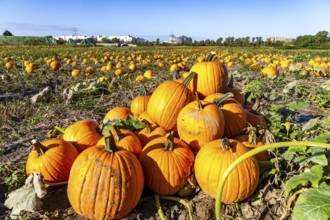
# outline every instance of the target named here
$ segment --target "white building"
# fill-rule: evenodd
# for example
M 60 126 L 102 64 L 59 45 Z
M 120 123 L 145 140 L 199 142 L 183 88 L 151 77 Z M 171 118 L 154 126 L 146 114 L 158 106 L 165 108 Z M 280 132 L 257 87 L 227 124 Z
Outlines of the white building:
M 81 36 L 69 35 L 67 36 L 55 36 L 53 37 L 57 40 L 61 38 L 62 39 L 66 41 L 70 39 L 77 40 L 83 40 L 91 37 L 85 36 Z
M 95 38 L 97 38 L 97 41 L 102 41 L 103 38 L 105 38 L 109 40 L 118 39 L 120 39 L 118 40 L 125 43 L 140 42 L 145 42 L 146 40 L 142 38 L 137 38 L 130 35 L 119 35 L 107 36 L 103 36 L 99 35 Z
M 180 44 L 188 42 L 190 42 L 193 40 L 191 39 L 193 38 L 182 35 L 177 37 L 173 34 L 172 33 L 169 37 L 168 43 L 175 44 Z

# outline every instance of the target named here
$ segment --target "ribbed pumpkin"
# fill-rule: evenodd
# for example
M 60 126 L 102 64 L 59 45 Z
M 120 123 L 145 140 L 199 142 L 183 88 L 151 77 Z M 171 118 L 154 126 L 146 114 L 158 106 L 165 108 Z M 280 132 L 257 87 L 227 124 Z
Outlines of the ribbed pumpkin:
M 203 146 L 197 154 L 195 161 L 194 168 L 196 180 L 203 191 L 214 197 L 216 196 L 218 184 L 227 168 L 239 157 L 249 151 L 243 144 L 235 140 L 225 138 L 215 140 Z M 259 169 L 257 161 L 254 156 L 245 160 L 233 170 L 226 181 L 221 200 L 222 202 L 229 203 L 242 201 L 248 198 L 255 190 L 259 181 Z
M 77 149 L 69 142 L 65 141 L 61 139 L 50 139 L 40 143 L 39 141 L 35 140 L 32 141 L 34 148 L 30 153 L 27 160 L 26 165 L 26 172 L 28 176 L 33 172 L 40 172 L 42 175 L 45 181 L 51 182 L 55 182 L 68 181 L 71 167 L 78 155 Z
M 153 126 L 157 126 L 157 125 L 150 117 L 147 112 L 146 110 L 145 112 L 144 112 L 138 116 L 138 120 L 147 122 L 148 123 L 152 125 Z
M 200 101 L 196 93 L 196 100 L 186 105 L 180 112 L 177 121 L 177 127 L 180 138 L 190 145 L 192 148 L 196 148 L 198 149 L 203 146 L 207 143 L 213 140 L 221 138 L 223 137 L 225 126 L 225 119 L 223 114 L 216 104 L 205 101 Z
M 245 108 L 245 112 L 247 117 L 247 122 L 251 124 L 252 126 L 256 128 L 259 127 L 264 128 L 262 129 L 267 129 L 267 124 L 262 115 L 257 115 L 252 113 L 250 110 L 246 109 Z
M 166 133 L 167 133 L 165 129 L 156 125 L 153 125 L 146 121 L 145 120 L 146 127 L 141 130 L 137 135 L 141 143 L 142 147 L 142 148 L 148 143 L 152 140 L 158 138 L 158 137 L 162 137 L 166 135 Z
M 264 145 L 264 143 L 260 140 L 255 137 L 249 138 L 249 135 L 241 135 L 234 137 L 234 139 L 240 142 L 249 149 L 253 149 Z M 269 160 L 269 156 L 267 151 L 263 151 L 255 155 L 255 158 L 259 161 L 267 161 Z
M 67 192 L 69 201 L 75 211 L 80 215 L 90 219 L 119 219 L 124 217 L 130 213 L 136 206 L 141 197 L 144 183 L 144 177 L 141 165 L 134 154 L 126 150 L 118 150 L 112 137 L 106 137 L 106 147 L 92 147 L 87 149 L 79 155 L 72 167 L 68 184 Z
M 131 101 L 130 108 L 130 109 L 132 113 L 134 116 L 138 116 L 147 110 L 147 106 L 150 98 L 150 96 L 137 96 Z
M 172 195 L 178 192 L 180 188 L 184 186 L 187 182 L 187 180 L 190 175 L 194 160 L 194 156 L 188 145 L 178 138 L 173 138 L 171 134 L 167 134 L 166 137 L 157 138 L 149 142 L 143 149 L 139 159 L 141 163 L 145 177 L 145 187 L 158 194 L 163 195 Z
M 223 63 L 216 61 L 209 61 L 212 59 L 212 55 L 207 58 L 205 62 L 200 62 L 196 63 L 191 67 L 190 72 L 194 72 L 197 74 L 191 82 L 190 81 L 189 88 L 194 92 L 198 92 L 200 98 L 204 98 L 208 95 L 219 92 L 224 92 L 224 90 L 227 86 L 228 82 L 228 72 L 226 67 Z
M 155 122 L 160 126 L 167 130 L 176 130 L 177 117 L 180 111 L 183 107 L 194 99 L 192 92 L 185 86 L 188 84 L 195 74 L 193 73 L 186 78 L 182 84 L 173 80 L 167 81 L 160 84 L 155 90 L 152 94 L 148 103 L 147 112 L 151 119 Z
M 81 152 L 85 149 L 91 146 L 95 146 L 96 144 L 102 136 L 99 132 L 98 134 L 98 128 L 99 124 L 95 121 L 89 119 L 85 119 L 77 122 L 73 124 L 66 128 L 63 134 L 63 139 L 66 141 L 72 142 L 77 148 L 79 152 Z
M 124 119 L 128 116 L 127 115 L 131 114 L 131 110 L 129 108 L 123 107 L 115 107 L 113 108 L 107 112 L 104 118 L 103 122 L 105 123 L 112 120 L 117 119 Z
M 231 98 L 227 98 L 221 93 L 215 93 L 217 94 L 212 94 L 204 99 L 206 101 L 211 102 L 215 102 L 221 109 L 224 115 L 226 121 L 225 126 L 224 137 L 233 137 L 238 135 L 242 133 L 247 124 L 247 120 L 245 111 L 241 104 L 236 101 L 235 99 Z M 227 92 L 226 97 L 227 95 L 232 93 L 228 93 Z M 215 97 L 219 97 L 220 98 L 215 98 Z
M 114 137 L 117 148 L 120 149 L 127 150 L 133 153 L 134 153 L 138 158 L 140 154 L 142 150 L 142 148 L 141 143 L 139 139 L 132 131 L 125 129 L 120 129 L 115 125 L 113 125 L 113 128 L 111 132 L 112 132 Z M 105 137 L 104 137 L 100 139 L 96 145 L 99 146 L 105 146 Z

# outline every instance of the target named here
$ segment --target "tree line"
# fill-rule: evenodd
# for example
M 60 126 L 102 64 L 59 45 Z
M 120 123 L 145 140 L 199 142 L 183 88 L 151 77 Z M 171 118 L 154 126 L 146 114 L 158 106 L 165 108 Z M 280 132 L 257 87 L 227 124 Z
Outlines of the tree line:
M 330 48 L 330 37 L 328 31 L 323 30 L 313 35 L 303 35 L 297 37 L 291 41 L 280 40 L 276 40 L 276 38 L 267 38 L 265 41 L 261 36 L 255 37 L 237 37 L 239 38 L 232 37 L 228 37 L 224 38 L 220 37 L 216 40 L 207 39 L 198 41 L 196 40 L 193 41 L 191 38 L 185 42 L 175 45 L 200 46 L 217 46 L 240 47 L 270 47 L 293 48 Z M 143 46 L 164 45 L 173 45 L 171 44 L 162 42 L 158 39 L 155 41 L 137 42 L 131 42 L 139 45 Z M 120 41 L 120 39 L 115 38 L 110 40 L 105 38 L 101 41 L 104 43 L 125 43 Z M 3 36 L 14 36 L 10 31 L 6 30 L 3 34 Z M 61 44 L 65 44 L 65 40 L 61 40 L 57 43 Z

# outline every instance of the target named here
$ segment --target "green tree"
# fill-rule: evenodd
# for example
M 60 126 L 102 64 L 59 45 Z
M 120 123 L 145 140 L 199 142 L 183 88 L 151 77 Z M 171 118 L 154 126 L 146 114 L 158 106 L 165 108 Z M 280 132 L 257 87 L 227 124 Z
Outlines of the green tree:
M 218 45 L 222 45 L 223 38 L 221 37 L 219 37 L 216 41 L 217 46 Z
M 315 36 L 315 42 L 321 44 L 325 44 L 327 42 L 329 33 L 328 31 L 322 30 L 324 31 L 319 31 Z
M 10 31 L 6 30 L 3 32 L 3 36 L 13 36 L 13 35 Z

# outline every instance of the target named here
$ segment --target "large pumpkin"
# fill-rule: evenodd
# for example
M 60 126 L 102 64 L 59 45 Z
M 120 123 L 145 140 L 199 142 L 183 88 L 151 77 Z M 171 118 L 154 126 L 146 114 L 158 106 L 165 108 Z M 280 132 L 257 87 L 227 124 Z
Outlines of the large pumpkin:
M 196 75 L 189 85 L 190 89 L 194 92 L 197 91 L 200 97 L 203 98 L 210 94 L 220 92 L 224 92 L 224 90 L 227 86 L 228 82 L 228 73 L 226 68 L 224 64 L 220 62 L 216 61 L 208 61 L 204 62 L 200 62 L 196 63 L 191 67 L 190 72 L 195 72 Z
M 66 141 L 72 142 L 77 148 L 79 152 L 81 152 L 85 149 L 91 146 L 95 146 L 96 144 L 102 136 L 99 132 L 98 134 L 98 128 L 99 124 L 95 121 L 89 119 L 85 119 L 77 122 L 73 124 L 66 128 L 63 134 L 63 139 Z
M 150 118 L 160 126 L 167 130 L 176 130 L 177 117 L 180 111 L 183 107 L 194 99 L 192 92 L 186 86 L 190 81 L 194 75 L 193 73 L 189 76 L 188 76 L 182 84 L 176 81 L 172 80 L 164 82 L 157 87 L 152 94 L 150 98 L 148 103 L 147 112 Z
M 35 140 L 32 141 L 34 148 L 30 153 L 27 160 L 26 165 L 26 172 L 28 176 L 34 172 L 40 172 L 42 175 L 45 181 L 51 182 L 55 182 L 68 181 L 71 168 L 73 163 L 78 155 L 77 149 L 69 142 L 65 141 L 61 139 L 50 139 L 40 143 L 39 141 Z
M 219 109 L 217 105 L 206 101 L 200 101 L 197 95 L 197 100 L 190 103 L 185 106 L 180 112 L 177 121 L 177 126 L 179 137 L 187 143 L 193 148 L 197 148 L 198 149 L 207 143 L 213 140 L 217 139 L 222 138 L 225 128 L 225 119 L 221 109 Z
M 188 177 L 191 175 L 191 171 L 193 164 L 194 160 L 194 156 L 188 145 L 181 140 L 177 138 L 173 138 L 170 134 L 165 137 L 160 137 L 153 140 L 148 143 L 143 149 L 139 158 L 144 171 L 145 179 L 145 187 L 158 194 L 163 195 L 172 195 L 178 192 L 180 188 L 184 186 L 187 182 Z
M 87 149 L 79 155 L 72 167 L 68 184 L 67 192 L 70 203 L 75 211 L 80 215 L 90 219 L 119 219 L 124 217 L 134 209 L 141 197 L 144 183 L 144 177 L 141 165 L 134 154 L 126 150 L 120 150 L 116 148 L 113 138 L 106 137 L 106 147 L 92 147 Z
M 194 167 L 196 180 L 203 191 L 214 197 L 216 196 L 218 185 L 226 169 L 239 157 L 249 151 L 243 144 L 235 140 L 225 138 L 215 140 L 203 146 L 197 154 Z M 221 201 L 227 203 L 238 202 L 247 199 L 255 190 L 259 181 L 259 169 L 257 161 L 254 156 L 245 160 L 233 170 L 226 181 L 222 196 Z

